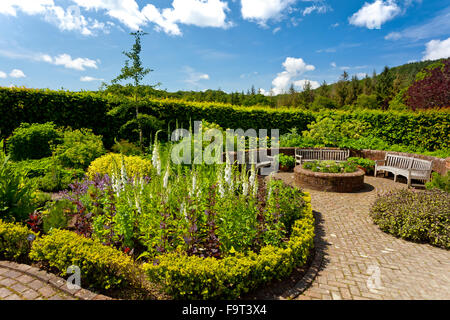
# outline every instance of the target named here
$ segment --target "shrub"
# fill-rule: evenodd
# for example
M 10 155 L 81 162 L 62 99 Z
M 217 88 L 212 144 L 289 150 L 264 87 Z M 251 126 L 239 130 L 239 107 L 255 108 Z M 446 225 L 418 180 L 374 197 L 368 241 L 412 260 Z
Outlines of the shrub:
M 358 95 L 355 105 L 357 108 L 366 109 L 377 109 L 379 108 L 376 95 L 375 94 L 369 95 L 363 94 L 359 94 L 361 95 Z
M 105 246 L 98 241 L 88 239 L 66 230 L 60 230 L 54 229 L 47 235 L 34 241 L 29 255 L 32 260 L 44 262 L 48 263 L 50 267 L 56 268 L 61 276 L 66 276 L 68 267 L 74 265 L 79 267 L 81 271 L 81 279 L 85 285 L 89 285 L 96 289 L 107 289 L 120 288 L 126 285 L 135 278 L 133 275 L 136 271 L 133 261 L 130 257 L 111 247 Z
M 299 219 L 294 224 L 291 236 L 286 248 L 280 248 L 272 246 L 263 247 L 259 254 L 248 252 L 247 254 L 235 253 L 220 260 L 212 258 L 202 258 L 195 256 L 190 256 L 180 253 L 172 253 L 158 257 L 157 264 L 148 263 L 143 266 L 149 280 L 162 284 L 166 291 L 176 298 L 187 299 L 214 299 L 221 298 L 234 299 L 254 288 L 273 279 L 280 279 L 290 274 L 296 266 L 304 264 L 313 245 L 314 231 L 314 220 L 310 204 L 310 199 L 307 195 L 304 199 L 307 203 Z
M 283 154 L 280 153 L 277 157 L 278 163 L 279 161 L 280 166 L 283 166 L 289 168 L 293 168 L 295 165 L 295 159 L 294 157 Z
M 311 139 L 319 145 L 328 146 L 333 146 L 337 145 L 340 140 L 342 139 L 342 135 L 340 131 L 339 124 L 331 118 L 324 117 L 309 125 L 308 126 L 309 131 L 303 131 L 303 137 Z
M 433 172 L 432 175 L 432 179 L 430 182 L 426 183 L 426 188 L 429 189 L 439 189 L 448 192 L 450 192 L 450 171 L 448 171 L 444 176 L 437 174 L 439 173 Z
M 88 129 L 73 130 L 69 129 L 64 132 L 63 143 L 57 146 L 55 150 L 55 155 L 58 161 L 63 167 L 86 170 L 91 162 L 105 153 L 105 150 L 103 146 L 102 137 L 94 134 Z
M 362 167 L 365 171 L 366 173 L 370 173 L 374 171 L 375 161 L 368 159 L 356 157 L 351 157 L 347 159 L 347 161 L 355 164 L 360 167 Z
M 74 207 L 70 201 L 63 199 L 54 202 L 45 210 L 42 212 L 43 216 L 42 218 L 43 222 L 43 229 L 45 233 L 49 233 L 52 229 L 63 229 L 67 227 L 70 216 L 71 213 L 75 211 Z
M 17 161 L 29 159 L 40 159 L 45 157 L 49 157 L 52 153 L 51 146 L 60 142 L 61 135 L 57 130 L 54 124 L 50 122 L 51 123 L 39 124 L 33 124 L 23 123 L 13 131 L 12 136 L 8 138 L 7 142 L 8 146 L 8 151 L 10 154 L 12 160 Z
M 110 153 L 93 161 L 89 167 L 87 173 L 88 177 L 92 179 L 98 174 L 103 175 L 107 174 L 111 177 L 113 173 L 117 174 L 120 173 L 120 169 L 122 165 L 122 159 L 123 159 L 128 177 L 138 176 L 143 177 L 149 174 L 151 170 L 152 166 L 151 161 L 142 158 L 138 156 L 126 156 L 118 154 Z
M 9 156 L 6 156 L 3 150 L 3 140 L 0 143 L 0 219 L 16 221 L 22 221 L 27 218 L 30 213 L 35 209 L 33 200 L 34 186 L 26 179 L 24 174 L 21 172 L 14 171 L 9 164 Z
M 370 209 L 370 214 L 376 224 L 384 231 L 399 237 L 409 240 L 429 243 L 433 245 L 448 249 L 450 248 L 450 193 L 439 190 L 420 191 L 402 190 L 389 193 L 378 198 Z
M 29 253 L 31 248 L 31 243 L 33 239 L 37 237 L 37 234 L 33 232 L 27 227 L 23 225 L 15 223 L 7 223 L 0 220 L 0 258 L 4 259 L 13 260 L 21 262 L 26 262 Z
M 113 153 L 119 153 L 128 156 L 141 156 L 143 153 L 141 149 L 139 147 L 132 143 L 127 140 L 120 140 L 120 142 L 116 142 L 112 148 Z

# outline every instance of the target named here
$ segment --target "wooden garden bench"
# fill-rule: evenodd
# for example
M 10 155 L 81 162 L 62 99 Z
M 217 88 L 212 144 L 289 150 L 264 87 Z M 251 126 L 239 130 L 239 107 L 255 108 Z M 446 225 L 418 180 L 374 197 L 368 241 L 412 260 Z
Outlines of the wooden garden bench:
M 377 160 L 375 165 L 375 169 L 374 176 L 376 177 L 378 171 L 390 172 L 394 174 L 394 181 L 397 182 L 397 176 L 403 176 L 407 178 L 408 189 L 411 185 L 412 178 L 423 182 L 430 181 L 431 177 L 432 167 L 432 161 L 423 160 L 412 157 L 401 156 L 387 153 L 384 160 Z
M 304 162 L 319 160 L 323 161 L 326 160 L 331 160 L 339 162 L 343 162 L 347 160 L 350 155 L 350 150 L 328 149 L 297 149 L 296 147 L 295 152 L 296 164 L 300 165 Z

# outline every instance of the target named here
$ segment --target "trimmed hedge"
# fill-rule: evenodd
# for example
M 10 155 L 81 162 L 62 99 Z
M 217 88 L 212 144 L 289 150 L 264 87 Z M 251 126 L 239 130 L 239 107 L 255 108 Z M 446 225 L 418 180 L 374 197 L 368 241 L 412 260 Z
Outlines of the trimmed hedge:
M 285 249 L 272 246 L 263 247 L 259 254 L 251 252 L 245 254 L 237 253 L 220 260 L 212 258 L 202 258 L 195 256 L 188 256 L 182 253 L 172 253 L 159 257 L 157 264 L 146 263 L 143 267 L 150 281 L 161 284 L 168 293 L 175 298 L 188 299 L 212 299 L 225 298 L 234 299 L 254 288 L 273 279 L 280 279 L 289 275 L 296 266 L 304 264 L 313 245 L 314 233 L 314 219 L 310 202 L 310 197 L 307 193 L 304 198 L 306 203 L 301 218 L 295 222 L 289 241 Z
M 17 261 L 26 261 L 31 248 L 31 241 L 29 240 L 29 236 L 37 237 L 37 234 L 31 231 L 27 226 L 15 223 L 7 223 L 0 220 L 0 258 L 5 259 Z
M 81 271 L 81 279 L 82 283 L 90 285 L 97 289 L 109 289 L 120 288 L 134 282 L 135 277 L 139 275 L 139 271 L 130 257 L 119 251 L 111 247 L 103 245 L 98 241 L 89 239 L 70 231 L 54 229 L 47 235 L 34 241 L 31 249 L 30 256 L 31 260 L 47 262 L 50 266 L 59 270 L 61 276 L 66 276 L 68 267 L 74 265 L 79 267 Z
M 402 190 L 389 193 L 378 198 L 371 208 L 370 213 L 373 220 L 383 231 L 405 239 L 420 242 L 426 242 L 443 248 L 450 249 L 450 193 L 436 189 L 432 190 L 424 191 Z
M 189 128 L 189 121 L 200 120 L 217 123 L 223 128 L 262 129 L 279 129 L 281 134 L 286 133 L 295 126 L 300 132 L 306 130 L 308 125 L 321 116 L 328 116 L 339 122 L 358 120 L 369 123 L 372 128 L 366 133 L 381 138 L 391 145 L 400 144 L 417 147 L 426 146 L 427 150 L 431 151 L 449 148 L 450 124 L 450 111 L 400 112 L 372 110 L 348 111 L 329 110 L 316 112 L 294 109 L 259 107 L 239 107 L 218 103 L 201 103 L 170 99 L 148 99 L 141 103 L 140 111 L 144 114 L 158 114 L 174 129 L 176 119 L 185 128 Z M 116 100 L 107 100 L 93 93 L 75 93 L 60 91 L 8 88 L 0 88 L 0 112 L 3 118 L 0 124 L 1 136 L 6 137 L 23 122 L 40 123 L 52 121 L 59 126 L 70 126 L 74 128 L 90 128 L 97 134 L 103 135 L 105 146 L 111 147 L 121 125 L 133 119 L 133 113 L 113 116 L 107 113 L 121 103 Z

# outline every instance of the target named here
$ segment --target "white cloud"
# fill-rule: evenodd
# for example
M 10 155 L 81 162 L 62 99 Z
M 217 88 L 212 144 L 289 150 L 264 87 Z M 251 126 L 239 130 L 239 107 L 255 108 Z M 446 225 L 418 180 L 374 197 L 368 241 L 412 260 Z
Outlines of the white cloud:
M 187 73 L 188 77 L 185 81 L 184 79 L 185 82 L 195 86 L 199 86 L 200 84 L 199 82 L 203 80 L 209 80 L 210 78 L 209 74 L 197 72 L 192 68 L 188 66 L 185 67 L 184 68 L 184 72 Z
M 281 30 L 281 27 L 277 27 L 271 32 L 274 34 L 275 34 Z
M 304 79 L 302 80 L 298 80 L 293 82 L 294 86 L 299 88 L 302 90 L 304 89 L 306 84 L 308 83 L 311 85 L 311 89 L 316 89 L 320 87 L 320 83 L 316 81 Z
M 337 66 L 335 62 L 331 62 L 330 65 L 334 68 L 338 67 Z
M 59 66 L 64 66 L 65 68 L 78 70 L 83 71 L 87 68 L 91 68 L 98 69 L 97 61 L 86 58 L 78 58 L 74 59 L 68 54 L 61 54 L 54 57 L 45 54 L 40 56 L 36 59 L 38 60 L 53 64 Z
M 157 9 L 154 5 L 150 4 L 146 5 L 142 11 L 143 15 L 150 21 L 156 24 L 156 29 L 174 35 L 180 35 L 181 33 L 178 24 L 194 25 L 200 27 L 206 27 L 227 28 L 233 25 L 232 23 L 227 21 L 228 3 L 220 0 L 174 0 L 172 3 L 172 8 L 168 8 L 161 10 Z
M 382 24 L 392 19 L 400 13 L 401 11 L 400 7 L 392 0 L 382 1 L 384 0 L 377 0 L 370 4 L 366 2 L 362 8 L 358 12 L 354 13 L 352 17 L 349 18 L 349 22 L 355 26 L 366 27 L 369 29 L 380 29 Z
M 241 0 L 241 12 L 243 19 L 255 21 L 264 26 L 268 20 L 273 19 L 280 19 L 282 16 L 282 12 L 287 9 L 297 1 L 295 0 Z
M 287 91 L 288 87 L 292 84 L 294 79 L 306 72 L 315 70 L 315 67 L 313 65 L 309 65 L 304 62 L 302 58 L 287 57 L 283 64 L 282 64 L 285 70 L 280 73 L 278 73 L 276 78 L 272 82 L 273 87 L 271 91 L 276 95 Z
M 4 79 L 7 78 L 7 74 L 5 72 L 1 71 L 0 72 L 0 79 Z
M 439 41 L 441 40 L 432 40 L 427 43 L 426 46 L 425 54 L 422 60 L 434 60 L 442 58 L 446 58 L 450 57 L 450 37 L 445 40 Z
M 22 11 L 27 14 L 32 15 L 43 13 L 47 10 L 49 6 L 54 6 L 54 0 L 2 0 L 0 3 L 0 13 L 15 16 L 17 15 L 17 10 Z
M 104 79 L 102 78 L 96 78 L 88 76 L 84 76 L 80 78 L 80 81 L 85 82 L 100 81 L 104 81 Z
M 25 78 L 26 76 L 22 70 L 17 69 L 13 69 L 9 75 L 10 77 L 15 78 Z

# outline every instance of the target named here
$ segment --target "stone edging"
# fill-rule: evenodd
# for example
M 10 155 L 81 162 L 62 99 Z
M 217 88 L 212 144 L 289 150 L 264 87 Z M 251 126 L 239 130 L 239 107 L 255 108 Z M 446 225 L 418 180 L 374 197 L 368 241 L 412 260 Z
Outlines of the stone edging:
M 0 261 L 0 266 L 30 276 L 50 285 L 55 289 L 63 292 L 77 299 L 84 300 L 112 300 L 112 298 L 101 295 L 82 288 L 80 289 L 69 290 L 66 285 L 66 281 L 63 279 L 53 274 L 51 274 L 37 268 L 31 266 L 8 261 Z
M 318 213 L 314 213 L 315 223 L 314 252 L 314 257 L 312 262 L 310 266 L 304 276 L 298 281 L 294 287 L 287 290 L 281 296 L 283 300 L 291 300 L 295 299 L 303 293 L 307 289 L 311 286 L 321 268 L 324 256 L 322 243 L 318 231 L 319 218 L 317 214 Z

